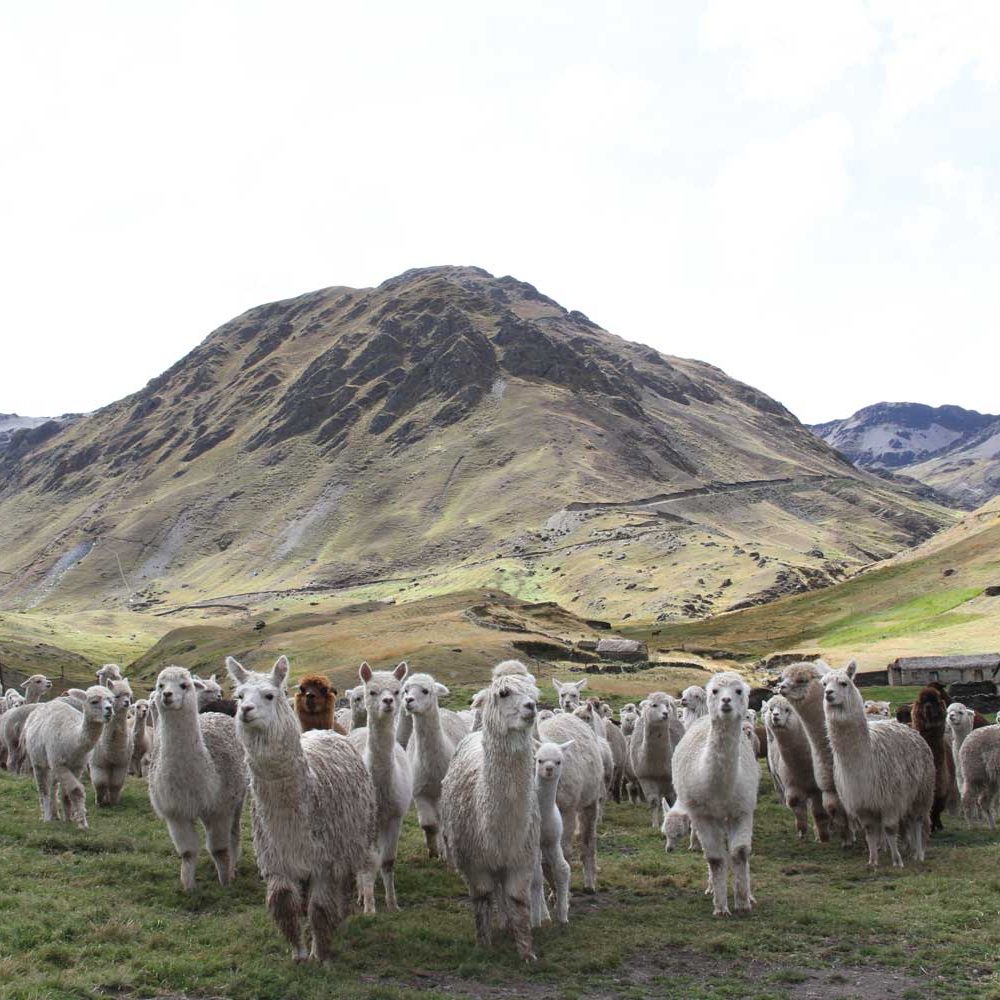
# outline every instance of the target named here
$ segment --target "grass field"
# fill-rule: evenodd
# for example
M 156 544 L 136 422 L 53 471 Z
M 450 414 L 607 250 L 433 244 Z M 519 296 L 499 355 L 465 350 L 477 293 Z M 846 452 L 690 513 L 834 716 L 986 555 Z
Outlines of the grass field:
M 197 891 L 187 896 L 178 885 L 179 866 L 164 828 L 151 813 L 143 782 L 130 777 L 120 809 L 97 811 L 90 800 L 91 831 L 84 833 L 62 824 L 42 826 L 32 781 L 0 773 L 0 998 L 14 1000 L 114 997 L 227 997 L 233 1000 L 346 997 L 380 1000 L 518 996 L 545 1000 L 654 996 L 695 998 L 1000 997 L 1000 887 L 995 836 L 949 817 L 925 864 L 868 874 L 862 851 L 795 841 L 790 812 L 776 804 L 766 773 L 762 781 L 752 866 L 758 908 L 750 918 L 716 919 L 704 894 L 705 870 L 700 853 L 665 854 L 644 807 L 609 804 L 599 840 L 599 893 L 585 896 L 576 867 L 569 928 L 546 928 L 536 933 L 537 963 L 526 969 L 505 938 L 489 952 L 475 948 L 472 918 L 460 878 L 426 857 L 412 815 L 405 828 L 396 875 L 402 913 L 350 918 L 337 962 L 326 968 L 296 966 L 266 913 L 248 836 L 236 884 L 221 890 L 203 853 Z

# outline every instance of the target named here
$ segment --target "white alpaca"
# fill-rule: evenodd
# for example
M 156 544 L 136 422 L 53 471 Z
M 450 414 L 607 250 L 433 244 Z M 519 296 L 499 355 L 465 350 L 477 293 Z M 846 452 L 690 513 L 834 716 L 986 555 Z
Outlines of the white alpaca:
M 786 698 L 777 694 L 767 702 L 763 712 L 769 745 L 769 760 L 776 786 L 781 788 L 781 799 L 794 814 L 797 834 L 800 839 L 805 837 L 808 829 L 807 810 L 811 809 L 817 841 L 829 841 L 829 818 L 822 806 L 822 792 L 816 781 L 810 745 L 801 721 Z M 776 756 L 771 757 L 772 741 Z
M 152 748 L 152 740 L 153 732 L 150 723 L 150 707 L 148 699 L 140 699 L 135 702 L 132 723 L 132 754 L 129 767 L 129 773 L 141 777 L 146 776 L 146 770 L 148 766 L 148 758 Z
M 1000 798 L 1000 725 L 983 726 L 969 734 L 962 744 L 959 756 L 962 775 L 961 796 L 963 810 L 968 820 L 979 815 L 985 818 L 991 830 L 995 829 L 997 811 Z
M 236 731 L 245 751 L 250 778 L 254 847 L 260 873 L 266 884 L 267 906 L 274 922 L 292 945 L 294 960 L 326 962 L 331 956 L 332 936 L 347 917 L 357 878 L 369 868 L 374 847 L 375 795 L 369 774 L 347 738 L 329 729 L 302 733 L 296 712 L 286 701 L 289 661 L 282 655 L 267 675 L 246 670 L 230 656 L 225 663 L 236 686 Z M 311 952 L 303 945 L 302 917 L 306 918 L 312 933 Z
M 974 729 L 975 712 L 959 702 L 953 702 L 947 707 L 946 718 L 947 731 L 951 737 L 951 750 L 955 767 L 956 786 L 961 790 L 963 782 L 960 755 L 961 746 Z
M 123 789 L 132 755 L 132 734 L 128 717 L 133 693 L 128 680 L 112 680 L 109 687 L 114 697 L 113 714 L 111 720 L 104 728 L 98 741 L 91 754 L 89 765 L 90 774 L 99 807 L 120 804 Z
M 365 687 L 363 683 L 353 688 L 347 690 L 346 695 L 349 700 L 349 706 L 351 713 L 351 724 L 350 729 L 355 729 L 364 728 L 367 724 L 367 712 L 365 700 Z
M 97 683 L 110 689 L 111 682 L 115 680 L 123 680 L 123 675 L 119 664 L 109 663 L 101 667 L 96 673 Z
M 558 694 L 560 708 L 565 712 L 572 712 L 581 705 L 581 693 L 587 686 L 588 681 L 584 678 L 576 682 L 562 682 L 557 679 L 553 678 L 552 683 Z
M 680 702 L 682 709 L 682 722 L 686 731 L 693 722 L 707 714 L 707 708 L 705 690 L 699 686 L 693 685 L 686 688 L 681 694 Z
M 639 713 L 638 706 L 633 703 L 627 703 L 620 708 L 619 717 L 621 724 L 621 729 L 624 736 L 628 737 L 632 735 Z
M 442 783 L 458 744 L 471 729 L 466 721 L 453 712 L 440 708 L 438 699 L 449 694 L 448 687 L 436 682 L 429 674 L 411 674 L 402 688 L 405 713 L 412 719 L 412 733 L 407 748 L 413 772 L 413 796 L 420 825 L 424 832 L 429 855 L 433 858 L 439 857 L 439 803 Z
M 736 673 L 724 672 L 714 676 L 706 685 L 708 715 L 694 722 L 675 750 L 673 776 L 677 792 L 676 809 L 687 814 L 700 841 L 709 867 L 709 876 L 714 902 L 714 916 L 729 915 L 728 896 L 728 870 L 733 872 L 734 910 L 749 913 L 754 902 L 751 891 L 749 861 L 752 843 L 753 821 L 760 775 L 755 756 L 742 730 L 750 688 Z
M 365 728 L 352 730 L 348 738 L 361 757 L 371 777 L 375 791 L 376 809 L 376 845 L 387 910 L 399 910 L 394 881 L 394 870 L 402 822 L 413 798 L 413 781 L 412 768 L 406 752 L 396 739 L 396 724 L 402 702 L 402 683 L 408 672 L 407 664 L 402 662 L 392 671 L 374 671 L 365 661 L 359 669 L 366 704 L 367 724 Z M 375 912 L 374 891 L 374 872 L 369 870 L 360 881 L 366 914 Z
M 159 720 L 149 767 L 148 793 L 153 810 L 166 824 L 170 838 L 181 860 L 181 882 L 184 890 L 193 890 L 200 842 L 196 824 L 199 820 L 205 827 L 208 847 L 221 885 L 227 885 L 235 875 L 241 848 L 241 814 L 247 787 L 247 774 L 243 750 L 237 738 L 233 718 L 217 713 L 198 714 L 197 694 L 199 684 L 184 667 L 170 666 L 159 672 L 155 692 Z
M 605 733 L 605 721 L 597 709 L 596 699 L 591 699 L 573 710 L 572 714 L 583 721 L 590 728 L 596 739 L 602 762 L 604 798 L 605 800 L 608 792 L 612 792 L 618 801 L 619 793 L 615 783 L 620 778 L 620 769 L 616 769 L 614 755 Z
M 521 665 L 522 674 L 503 672 L 494 678 L 480 699 L 482 729 L 462 739 L 443 783 L 440 804 L 442 826 L 448 859 L 465 878 L 474 909 L 478 944 L 491 944 L 493 906 L 497 906 L 513 933 L 520 958 L 533 961 L 530 913 L 531 888 L 539 852 L 539 806 L 534 784 L 534 756 L 532 738 L 539 693 L 533 679 Z
M 39 796 L 43 820 L 49 822 L 57 818 L 57 801 L 61 800 L 63 819 L 73 822 L 82 829 L 88 829 L 85 802 L 85 789 L 81 779 L 89 754 L 98 740 L 105 725 L 112 716 L 113 694 L 102 686 L 96 685 L 87 689 L 85 702 L 82 712 L 59 700 L 41 705 L 27 720 L 24 733 L 25 751 L 33 771 Z
M 934 796 L 935 768 L 931 750 L 921 735 L 912 729 L 890 720 L 870 725 L 865 715 L 863 697 L 853 682 L 857 665 L 852 661 L 845 670 L 828 671 L 822 678 L 826 724 L 833 756 L 834 774 L 839 800 L 849 819 L 859 824 L 864 830 L 869 852 L 868 865 L 877 868 L 879 848 L 886 843 L 894 866 L 903 867 L 897 836 L 902 835 L 918 861 L 923 861 L 929 829 L 929 813 Z
M 671 803 L 675 797 L 672 779 L 672 760 L 675 749 L 684 733 L 683 726 L 676 714 L 672 700 L 664 692 L 653 692 L 640 704 L 640 711 L 629 745 L 629 764 L 641 787 L 643 794 L 651 809 L 651 823 L 655 830 L 661 825 L 658 813 L 662 797 Z
M 563 824 L 556 800 L 557 790 L 562 771 L 565 754 L 574 741 L 570 740 L 560 744 L 549 742 L 542 743 L 535 740 L 535 778 L 540 820 L 540 861 L 532 882 L 532 926 L 538 926 L 547 917 L 542 880 L 543 874 L 555 894 L 557 923 L 568 924 L 570 866 L 563 853 Z

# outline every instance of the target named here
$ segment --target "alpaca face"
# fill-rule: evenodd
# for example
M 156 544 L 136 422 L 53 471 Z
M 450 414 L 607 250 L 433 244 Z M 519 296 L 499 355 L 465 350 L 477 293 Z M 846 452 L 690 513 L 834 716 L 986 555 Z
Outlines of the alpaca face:
M 110 689 L 110 682 L 113 680 L 121 680 L 123 677 L 119 664 L 109 663 L 103 666 L 96 674 L 98 685 L 102 685 Z
M 394 671 L 373 671 L 366 662 L 361 665 L 359 673 L 364 689 L 365 706 L 369 719 L 394 719 L 401 707 L 402 684 L 407 674 L 408 668 L 406 662 L 401 662 Z
M 973 728 L 975 712 L 960 703 L 954 702 L 947 708 L 947 724 L 952 730 L 955 735 L 967 735 Z
M 197 702 L 197 690 L 195 680 L 187 669 L 181 667 L 171 666 L 161 671 L 157 679 L 156 688 L 156 696 L 161 710 L 168 711 L 175 711 L 184 709 L 189 704 Z
M 564 759 L 564 754 L 574 741 L 570 740 L 563 743 L 545 742 L 537 745 L 535 756 L 536 770 L 536 780 L 541 781 L 557 781 L 561 773 Z
M 647 724 L 661 724 L 667 722 L 670 718 L 675 716 L 675 712 L 672 699 L 663 692 L 653 692 L 643 701 L 641 710 Z
M 446 686 L 438 683 L 428 674 L 415 674 L 408 677 L 403 687 L 403 703 L 407 712 L 412 715 L 422 715 L 431 710 L 433 706 L 437 704 L 438 698 L 446 696 L 450 693 Z
M 821 682 L 823 690 L 824 708 L 828 715 L 843 715 L 851 711 L 857 697 L 857 689 L 853 682 L 853 672 L 849 670 L 834 670 L 824 675 Z
M 226 667 L 236 687 L 235 696 L 238 706 L 236 719 L 237 729 L 262 731 L 277 726 L 284 720 L 295 720 L 295 715 L 287 697 L 286 684 L 290 666 L 287 656 L 281 655 L 268 675 L 249 671 L 231 656 L 226 658 Z
M 25 681 L 23 687 L 27 699 L 39 700 L 52 686 L 52 682 L 43 675 L 38 674 L 30 677 Z
M 87 689 L 84 710 L 85 715 L 90 721 L 106 723 L 111 719 L 114 708 L 114 695 L 109 689 L 100 685 L 95 685 Z
M 583 720 L 589 727 L 594 728 L 596 711 L 593 702 L 589 700 L 575 709 L 572 713 Z
M 299 683 L 298 688 L 300 705 L 304 704 L 306 711 L 312 714 L 321 714 L 325 711 L 332 692 L 334 698 L 337 693 L 325 679 L 317 677 L 306 677 Z
M 223 694 L 222 686 L 218 682 L 214 673 L 209 679 L 203 679 L 194 675 L 193 680 L 198 681 L 204 686 L 199 688 L 199 704 L 207 704 L 212 701 L 222 698 Z
M 534 726 L 537 708 L 538 691 L 534 684 L 525 677 L 503 676 L 494 680 L 487 692 L 486 703 L 483 709 L 483 724 L 485 729 L 487 724 L 495 731 L 521 731 L 530 729 Z
M 706 686 L 706 702 L 709 716 L 716 720 L 744 719 L 747 711 L 747 701 L 749 694 L 749 686 L 736 673 L 724 672 L 715 675 Z
M 778 689 L 780 694 L 791 702 L 800 703 L 822 696 L 822 688 L 819 678 L 819 674 L 811 664 L 789 666 L 783 673 Z
M 706 714 L 706 694 L 704 688 L 695 685 L 687 687 L 682 693 L 680 700 L 681 707 L 698 716 Z
M 364 714 L 365 698 L 364 685 L 359 685 L 348 690 L 347 695 L 352 713 L 352 715 Z
M 889 719 L 890 715 L 890 703 L 887 701 L 878 701 L 866 700 L 864 703 L 865 714 L 873 717 Z
M 132 691 L 129 683 L 126 679 L 119 681 L 112 681 L 110 689 L 114 697 L 113 708 L 113 714 L 116 716 L 127 714 L 132 702 Z
M 562 682 L 557 679 L 553 679 L 553 684 L 559 695 L 559 703 L 564 712 L 572 713 L 581 705 L 581 692 L 587 685 L 587 680 L 583 679 L 577 682 Z
M 145 699 L 140 699 L 135 702 L 134 708 L 136 724 L 141 724 L 147 719 L 149 712 L 149 702 Z
M 794 711 L 790 703 L 782 696 L 775 696 L 769 701 L 765 710 L 765 719 L 773 729 L 786 729 L 793 725 Z
M 18 707 L 25 702 L 24 696 L 12 689 L 6 692 L 5 697 L 8 710 Z

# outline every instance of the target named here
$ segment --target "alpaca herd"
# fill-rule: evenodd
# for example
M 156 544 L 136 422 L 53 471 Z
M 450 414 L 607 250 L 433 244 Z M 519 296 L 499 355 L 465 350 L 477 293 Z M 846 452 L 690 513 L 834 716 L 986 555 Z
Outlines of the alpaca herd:
M 251 801 L 253 844 L 270 914 L 297 961 L 328 961 L 336 933 L 355 905 L 375 913 L 375 877 L 380 874 L 386 911 L 399 910 L 394 874 L 403 819 L 414 805 L 430 860 L 455 868 L 468 886 L 478 944 L 490 945 L 496 926 L 510 931 L 521 959 L 533 960 L 532 930 L 546 921 L 569 922 L 572 866 L 578 863 L 585 891 L 596 892 L 598 832 L 607 798 L 645 803 L 670 852 L 686 844 L 704 853 L 715 916 L 750 912 L 755 904 L 749 871 L 762 756 L 780 800 L 791 811 L 797 836 L 827 842 L 835 829 L 846 846 L 864 837 L 872 870 L 885 849 L 894 867 L 903 865 L 903 852 L 923 862 L 931 835 L 948 811 L 995 826 L 1000 796 L 1000 729 L 934 685 L 923 688 L 901 722 L 890 718 L 889 703 L 865 701 L 855 683 L 856 665 L 835 671 L 821 661 L 790 664 L 756 715 L 749 702 L 760 693 L 736 673 L 723 672 L 675 697 L 659 690 L 615 713 L 607 702 L 583 695 L 588 681 L 553 681 L 559 708 L 541 708 L 538 681 L 519 660 L 501 662 L 465 711 L 451 711 L 440 704 L 450 691 L 427 673 L 410 673 L 407 663 L 377 671 L 364 662 L 339 712 L 336 690 L 321 673 L 304 676 L 289 696 L 289 661 L 283 656 L 264 674 L 226 658 L 235 697 L 225 698 L 220 682 L 172 665 L 162 669 L 148 698 L 134 700 L 130 682 L 113 663 L 98 671 L 97 684 L 45 701 L 53 685 L 41 674 L 0 695 L 0 765 L 35 778 L 43 822 L 65 820 L 87 830 L 85 776 L 89 774 L 99 809 L 118 806 L 127 773 L 147 779 L 149 801 L 180 858 L 180 885 L 194 890 L 201 826 L 220 885 L 237 875 L 244 801 Z

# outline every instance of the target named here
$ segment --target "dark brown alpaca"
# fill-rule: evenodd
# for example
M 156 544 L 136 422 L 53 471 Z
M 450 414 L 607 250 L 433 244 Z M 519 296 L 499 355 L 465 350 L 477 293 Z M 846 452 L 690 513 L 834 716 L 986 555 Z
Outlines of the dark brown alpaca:
M 334 714 L 338 690 L 333 688 L 328 678 L 317 673 L 301 678 L 294 698 L 296 711 L 303 732 L 314 730 L 334 730 L 342 735 L 346 735 L 344 728 L 335 721 Z
M 941 691 L 932 685 L 922 689 L 912 706 L 911 727 L 922 735 L 932 751 L 935 767 L 935 791 L 931 814 L 931 832 L 943 829 L 941 814 L 954 794 L 955 784 L 954 762 L 950 750 L 945 741 L 947 702 Z

